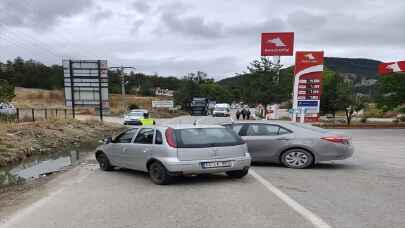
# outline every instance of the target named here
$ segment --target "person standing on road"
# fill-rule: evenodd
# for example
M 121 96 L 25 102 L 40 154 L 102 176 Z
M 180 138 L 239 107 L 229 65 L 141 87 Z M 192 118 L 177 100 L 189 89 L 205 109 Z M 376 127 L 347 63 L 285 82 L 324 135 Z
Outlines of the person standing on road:
M 246 113 L 246 119 L 249 120 L 250 120 L 250 117 L 251 113 L 249 109 L 248 109 Z
M 147 126 L 154 125 L 156 124 L 155 120 L 149 117 L 149 113 L 145 112 L 143 117 L 144 118 L 140 119 L 142 126 Z
M 236 112 L 236 119 L 239 120 L 240 119 L 241 111 L 238 109 Z
M 246 113 L 247 115 L 246 110 L 244 107 L 242 110 L 242 117 L 244 121 L 246 118 Z

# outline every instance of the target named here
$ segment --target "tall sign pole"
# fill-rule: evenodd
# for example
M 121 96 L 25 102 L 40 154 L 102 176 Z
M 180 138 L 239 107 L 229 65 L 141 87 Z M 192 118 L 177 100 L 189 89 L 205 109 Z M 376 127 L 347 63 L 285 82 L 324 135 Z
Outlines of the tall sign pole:
M 281 67 L 280 62 L 281 56 L 293 56 L 294 50 L 294 32 L 277 32 L 275 33 L 261 33 L 261 56 L 273 56 L 273 64 L 275 64 L 277 72 L 277 83 L 279 82 L 280 76 L 280 71 Z M 263 104 L 266 112 L 267 112 L 267 104 Z
M 103 122 L 103 106 L 102 89 L 102 85 L 101 70 L 101 62 L 99 59 L 97 62 L 98 74 L 98 78 L 99 94 L 99 110 L 100 121 Z
M 72 116 L 74 120 L 75 118 L 75 97 L 74 93 L 75 89 L 74 88 L 74 76 L 73 65 L 73 61 L 71 60 L 69 60 L 69 67 L 70 83 L 71 99 Z
M 125 86 L 126 82 L 125 78 L 125 74 L 124 70 L 127 69 L 131 69 L 135 70 L 137 68 L 130 66 L 122 66 L 118 67 L 110 67 L 110 69 L 114 69 L 118 70 L 119 73 L 121 77 L 121 88 L 122 100 L 125 107 L 126 109 L 126 99 L 125 101 L 126 91 Z
M 297 51 L 296 54 L 296 60 L 294 72 L 295 73 L 294 84 L 293 107 L 293 122 L 296 122 L 297 116 L 297 110 L 300 114 L 300 122 L 319 122 L 320 100 L 321 95 L 322 87 L 321 89 L 322 76 L 324 60 L 324 55 L 323 51 Z

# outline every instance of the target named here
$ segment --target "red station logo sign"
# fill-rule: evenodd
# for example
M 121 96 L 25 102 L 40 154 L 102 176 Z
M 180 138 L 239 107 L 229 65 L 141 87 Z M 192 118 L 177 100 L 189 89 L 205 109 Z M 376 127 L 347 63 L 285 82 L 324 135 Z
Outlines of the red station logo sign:
M 261 55 L 264 56 L 292 56 L 294 51 L 294 33 L 292 32 L 281 32 L 279 33 L 262 33 L 261 42 Z
M 405 72 L 405 61 L 399 61 L 397 62 L 393 62 L 383 63 L 379 64 L 378 69 L 379 74 L 381 75 L 385 75 L 393 73 Z

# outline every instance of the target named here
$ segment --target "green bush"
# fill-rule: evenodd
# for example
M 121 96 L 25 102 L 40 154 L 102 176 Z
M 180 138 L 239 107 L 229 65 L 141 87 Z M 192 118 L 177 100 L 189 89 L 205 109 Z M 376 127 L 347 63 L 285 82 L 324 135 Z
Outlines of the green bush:
M 367 117 L 362 117 L 360 120 L 361 123 L 366 123 L 367 121 Z
M 367 118 L 382 118 L 384 116 L 384 112 L 381 110 L 376 109 L 372 109 L 370 110 L 365 113 L 364 112 L 364 117 Z
M 401 122 L 405 122 L 405 115 L 403 115 L 399 117 L 398 120 Z
M 14 114 L 12 115 L 8 114 L 4 114 L 0 113 L 0 121 L 8 122 L 9 121 L 15 121 L 16 119 L 16 115 Z

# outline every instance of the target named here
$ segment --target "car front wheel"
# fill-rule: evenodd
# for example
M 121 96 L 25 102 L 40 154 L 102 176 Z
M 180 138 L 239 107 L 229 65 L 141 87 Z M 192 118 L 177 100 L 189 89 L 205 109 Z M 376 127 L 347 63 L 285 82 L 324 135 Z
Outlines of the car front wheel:
M 103 153 L 99 154 L 96 158 L 99 164 L 101 170 L 102 169 L 104 171 L 109 171 L 113 170 L 113 166 L 111 165 L 109 160 L 107 156 Z
M 248 169 L 245 169 L 243 170 L 229 171 L 225 173 L 230 177 L 233 178 L 242 178 L 248 174 Z
M 149 167 L 149 175 L 151 180 L 156 184 L 161 185 L 166 185 L 171 183 L 173 177 L 169 175 L 169 174 L 165 167 L 159 162 L 153 162 Z
M 291 168 L 300 169 L 309 167 L 313 163 L 314 159 L 313 155 L 307 151 L 302 149 L 291 149 L 282 154 L 281 158 L 281 162 L 287 167 Z

